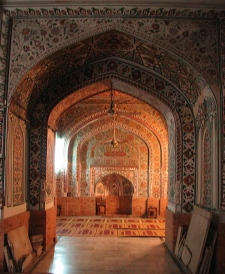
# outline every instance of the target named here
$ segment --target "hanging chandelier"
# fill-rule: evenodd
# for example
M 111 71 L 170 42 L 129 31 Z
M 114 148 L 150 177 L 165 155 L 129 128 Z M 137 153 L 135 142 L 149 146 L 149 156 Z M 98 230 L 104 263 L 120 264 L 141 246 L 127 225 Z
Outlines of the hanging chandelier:
M 114 112 L 113 119 L 113 141 L 112 139 L 111 144 L 114 148 L 118 146 L 118 140 L 117 142 L 116 138 L 115 134 L 116 136 L 115 131 L 115 118 L 116 114 Z

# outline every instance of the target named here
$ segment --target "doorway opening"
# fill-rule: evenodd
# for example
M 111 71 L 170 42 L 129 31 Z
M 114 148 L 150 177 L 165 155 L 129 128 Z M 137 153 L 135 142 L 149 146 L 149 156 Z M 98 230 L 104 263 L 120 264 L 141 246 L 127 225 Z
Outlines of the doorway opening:
M 60 158 L 66 165 L 56 176 L 57 204 L 62 206 L 61 215 L 94 215 L 99 212 L 96 204 L 101 202 L 96 199 L 100 196 L 106 205 L 102 210 L 106 214 L 113 214 L 132 215 L 137 217 L 148 216 L 148 207 L 157 207 L 157 212 L 164 216 L 167 203 L 168 183 L 168 122 L 162 113 L 161 113 L 148 102 L 143 101 L 119 90 L 114 88 L 112 94 L 111 81 L 95 83 L 76 92 L 57 105 L 50 116 L 49 124 L 52 117 L 58 116 L 57 125 L 57 134 L 64 142 L 64 146 L 60 149 L 63 154 Z M 82 101 L 77 101 L 83 93 L 95 90 L 97 84 L 98 90 Z M 114 111 L 113 118 L 109 114 L 109 109 Z M 117 145 L 111 143 L 115 138 Z M 113 108 L 111 107 L 113 97 Z M 99 92 L 100 88 L 104 91 Z M 107 91 L 105 85 L 109 88 Z
M 105 214 L 110 215 L 132 215 L 132 205 L 133 189 L 133 185 L 128 179 L 118 174 L 114 173 L 106 176 L 99 182 L 96 185 L 95 192 L 97 208 L 97 213 L 100 214 L 102 213 L 102 206 Z M 105 210 L 103 205 L 103 204 L 105 204 Z

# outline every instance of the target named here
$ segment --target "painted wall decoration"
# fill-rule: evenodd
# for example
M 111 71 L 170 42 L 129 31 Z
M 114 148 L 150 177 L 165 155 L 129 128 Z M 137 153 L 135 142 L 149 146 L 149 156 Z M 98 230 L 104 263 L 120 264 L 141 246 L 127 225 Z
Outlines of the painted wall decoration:
M 8 146 L 7 152 L 6 163 L 9 168 L 6 173 L 6 182 L 7 180 L 6 188 L 7 192 L 6 203 L 7 207 L 12 207 L 16 206 L 21 205 L 26 202 L 26 198 L 27 177 L 25 172 L 26 154 L 26 150 L 25 148 L 27 144 L 26 141 L 26 123 L 18 117 L 13 114 L 14 113 L 9 112 L 9 118 L 10 116 L 8 127 L 7 137 L 9 148 Z
M 90 167 L 99 166 L 109 166 L 120 169 L 121 166 L 129 168 L 130 167 L 137 167 L 139 171 L 138 182 L 138 192 L 134 193 L 139 197 L 147 197 L 150 192 L 155 195 L 161 191 L 155 189 L 161 188 L 161 184 L 157 186 L 159 180 L 161 169 L 161 162 L 165 162 L 165 159 L 162 160 L 162 156 L 160 150 L 164 151 L 167 156 L 166 149 L 161 143 L 161 148 L 155 135 L 148 129 L 138 124 L 139 129 L 137 130 L 134 122 L 129 121 L 129 130 L 135 132 L 135 134 L 145 136 L 144 138 L 147 145 L 139 138 L 120 129 L 116 129 L 116 134 L 119 144 L 116 148 L 113 148 L 111 144 L 113 133 L 112 129 L 106 130 L 110 124 L 106 122 L 104 127 L 103 125 L 101 134 L 96 131 L 95 136 L 89 135 L 92 132 L 89 125 L 82 129 L 82 138 L 88 138 L 75 153 L 78 155 L 76 164 L 81 163 L 80 178 L 81 182 L 86 182 L 88 183 L 82 184 L 86 189 L 82 191 L 83 195 L 90 195 L 91 190 L 89 185 L 93 183 L 90 178 Z M 91 123 L 91 127 L 98 129 L 99 128 L 98 124 L 102 125 L 102 120 L 97 120 L 95 124 Z M 167 138 L 167 132 L 164 130 L 164 136 L 161 136 L 163 144 Z M 121 121 L 122 117 L 118 118 L 117 123 L 120 128 L 122 124 Z M 150 186 L 151 185 L 153 191 L 149 190 Z M 163 126 L 158 123 L 159 128 Z M 152 121 L 155 122 L 154 115 Z
M 94 185 L 94 191 L 95 195 L 100 196 L 106 196 L 110 195 L 115 196 L 132 196 L 136 197 L 138 182 L 138 173 L 137 168 L 133 167 L 97 167 L 92 167 L 92 177 L 94 182 L 96 182 Z M 117 191 L 115 192 L 109 192 L 113 190 Z M 110 187 L 110 186 L 116 186 L 111 188 Z
M 115 173 L 113 173 L 109 175 L 102 178 L 102 181 L 97 183 L 95 187 L 95 195 L 98 196 L 133 196 L 133 186 L 132 182 L 131 182 L 125 178 Z
M 178 69 L 181 79 L 177 73 L 177 83 L 187 91 L 194 88 L 190 83 L 191 78 L 188 74 L 188 69 L 184 67 L 182 63 L 176 64 L 177 62 L 166 56 L 160 49 L 153 45 L 146 45 L 133 39 L 132 36 L 140 37 L 145 40 L 153 41 L 161 47 L 177 53 L 185 59 L 190 59 L 194 65 L 208 80 L 215 81 L 218 74 L 216 70 L 218 58 L 216 55 L 217 49 L 217 29 L 215 21 L 211 20 L 202 20 L 200 26 L 199 21 L 189 20 L 162 20 L 154 18 L 146 19 L 121 19 L 112 18 L 105 20 L 104 18 L 90 19 L 69 19 L 61 18 L 36 20 L 31 18 L 28 27 L 26 18 L 13 20 L 13 44 L 11 68 L 11 73 L 10 78 L 17 81 L 9 81 L 12 83 L 10 88 L 11 92 L 15 89 L 15 85 L 27 70 L 35 64 L 37 59 L 39 60 L 50 53 L 56 51 L 65 47 L 65 43 L 68 45 L 73 44 L 78 41 L 78 36 L 81 41 L 88 36 L 87 31 L 96 33 L 101 33 L 109 29 L 117 29 L 128 34 L 126 40 L 121 39 L 120 33 L 104 36 L 103 34 L 92 44 L 94 48 L 98 49 L 99 53 L 103 51 L 107 48 L 109 43 L 112 43 L 114 53 L 121 55 L 123 59 L 127 52 L 130 52 L 128 58 L 135 58 L 135 61 L 157 70 L 161 70 L 166 76 L 176 74 Z M 82 51 L 85 55 L 91 53 L 86 45 L 92 41 L 89 38 L 84 44 L 80 43 L 73 49 L 79 54 Z M 88 56 L 88 59 L 80 58 L 75 53 L 74 57 L 77 64 L 84 65 L 86 59 L 89 63 L 94 56 Z M 59 63 L 60 59 L 55 55 L 55 58 Z M 165 32 L 164 36 L 160 35 Z M 191 45 L 192 51 L 189 50 Z M 115 39 L 111 39 L 112 35 Z M 93 50 L 92 53 L 97 53 Z M 207 51 L 205 46 L 207 44 Z M 81 51 L 82 45 L 84 47 Z M 201 92 L 196 90 L 195 92 Z
M 21 128 L 18 124 L 14 129 L 13 144 L 13 204 L 15 205 L 22 204 L 24 201 L 25 190 L 24 187 L 24 177 L 23 172 L 24 174 L 24 168 L 23 157 L 20 156 L 24 155 L 24 138 L 23 133 Z
M 214 194 L 218 189 L 215 185 L 213 188 L 213 181 L 217 181 L 212 163 L 213 161 L 217 167 L 218 165 L 218 156 L 216 152 L 212 148 L 217 141 L 217 137 L 214 133 L 215 129 L 218 128 L 217 112 L 217 107 L 215 101 L 210 98 L 205 98 L 204 102 L 199 106 L 199 110 L 196 118 L 197 132 L 197 141 L 199 142 L 198 157 L 199 167 L 198 172 L 198 176 L 199 186 L 197 192 L 197 196 L 196 200 L 197 204 L 203 204 L 205 207 L 210 208 L 215 207 L 217 201 Z
M 48 131 L 48 145 L 47 150 L 46 169 L 46 182 L 44 186 L 43 186 L 45 193 L 42 195 L 44 195 L 43 199 L 48 202 L 53 201 L 55 194 L 55 189 L 54 184 L 55 184 L 54 165 L 55 161 L 54 156 L 55 155 L 54 150 L 55 138 L 55 134 L 50 128 Z
M 170 174 L 170 203 L 180 203 L 182 210 L 190 212 L 193 208 L 196 179 L 196 144 L 195 139 L 196 123 L 195 117 L 200 113 L 199 108 L 206 97 L 212 99 L 214 95 L 219 106 L 220 78 L 219 64 L 224 61 L 224 46 L 223 40 L 224 32 L 223 11 L 190 9 L 186 10 L 178 9 L 132 8 L 118 7 L 112 8 L 100 7 L 96 8 L 84 7 L 77 7 L 53 9 L 36 8 L 32 9 L 26 8 L 5 10 L 2 27 L 2 51 L 0 84 L 7 96 L 10 107 L 13 111 L 31 122 L 30 205 L 36 208 L 40 202 L 40 191 L 46 179 L 46 163 L 47 121 L 51 111 L 58 102 L 73 92 L 91 84 L 107 79 L 118 79 L 123 82 L 141 90 L 138 94 L 130 94 L 139 98 L 154 96 L 170 109 L 174 117 L 176 136 L 173 140 L 176 148 L 176 153 L 170 152 L 174 159 L 170 164 L 169 171 L 176 170 L 176 174 Z M 10 58 L 8 58 L 8 37 L 11 21 L 12 23 Z M 182 194 L 177 192 L 177 183 L 182 185 Z M 221 66 L 222 81 L 224 81 L 224 66 Z M 87 94 L 83 94 L 76 100 L 84 99 Z M 10 71 L 9 79 L 6 80 L 6 71 Z M 224 207 L 224 195 L 221 203 Z M 57 75 L 58 81 L 54 82 Z M 88 175 L 83 173 L 84 177 Z
M 204 162 L 203 181 L 203 190 L 202 188 L 203 199 L 202 203 L 207 207 L 211 207 L 212 203 L 211 198 L 212 200 L 212 177 L 211 158 L 211 153 L 212 153 L 210 148 L 212 140 L 211 139 L 211 135 L 208 129 L 207 129 L 204 136 Z

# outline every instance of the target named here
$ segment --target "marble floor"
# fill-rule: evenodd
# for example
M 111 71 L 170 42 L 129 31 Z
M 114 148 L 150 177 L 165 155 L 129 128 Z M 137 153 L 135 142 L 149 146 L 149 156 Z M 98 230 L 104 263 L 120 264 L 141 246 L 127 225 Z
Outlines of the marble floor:
M 164 238 L 150 237 L 76 237 L 60 236 L 55 246 L 51 248 L 32 272 L 33 273 L 73 274 L 86 273 L 91 274 L 100 273 L 105 274 L 116 273 L 127 274 L 136 273 L 167 274 L 175 274 L 182 273 L 176 265 L 164 244 Z

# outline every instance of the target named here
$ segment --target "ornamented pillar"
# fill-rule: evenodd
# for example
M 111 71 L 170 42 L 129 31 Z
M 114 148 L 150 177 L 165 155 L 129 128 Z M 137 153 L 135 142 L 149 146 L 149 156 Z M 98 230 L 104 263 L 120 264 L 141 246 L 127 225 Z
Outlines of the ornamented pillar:
M 223 171 L 222 180 L 223 178 L 222 193 L 221 207 L 224 211 L 225 207 L 225 19 L 221 19 L 220 29 L 221 33 L 220 45 L 221 49 L 221 78 L 223 97 L 223 156 L 222 154 L 223 160 Z
M 4 15 L 3 9 L 1 6 L 0 11 L 0 22 L 1 20 L 0 29 L 0 209 L 2 209 L 4 205 L 4 194 L 5 196 L 4 189 L 4 181 L 5 151 L 5 143 L 6 139 L 5 136 L 6 132 L 7 100 L 7 89 L 6 85 L 7 79 L 7 69 L 9 61 L 8 53 L 9 29 L 9 17 Z M 1 215 L 0 213 L 0 217 L 1 219 Z

